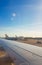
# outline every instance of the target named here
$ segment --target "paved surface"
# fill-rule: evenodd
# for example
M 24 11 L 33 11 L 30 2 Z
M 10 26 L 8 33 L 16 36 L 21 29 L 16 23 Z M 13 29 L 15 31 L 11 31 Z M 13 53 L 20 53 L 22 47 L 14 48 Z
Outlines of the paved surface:
M 21 65 L 42 65 L 42 47 L 39 47 L 31 45 L 18 42 L 5 40 L 4 39 L 0 39 L 0 44 L 2 44 L 7 51 L 13 59 L 14 61 L 14 54 L 15 56 L 15 57 L 18 57 L 16 58 L 22 61 L 18 61 L 18 64 Z M 15 52 L 16 53 L 14 53 L 14 52 Z

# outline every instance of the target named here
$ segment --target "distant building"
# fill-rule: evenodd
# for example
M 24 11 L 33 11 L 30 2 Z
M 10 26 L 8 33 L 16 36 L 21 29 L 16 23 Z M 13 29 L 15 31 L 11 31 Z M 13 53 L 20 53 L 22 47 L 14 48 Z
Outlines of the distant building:
M 24 40 L 24 38 L 25 37 L 22 36 L 18 37 L 18 40 Z

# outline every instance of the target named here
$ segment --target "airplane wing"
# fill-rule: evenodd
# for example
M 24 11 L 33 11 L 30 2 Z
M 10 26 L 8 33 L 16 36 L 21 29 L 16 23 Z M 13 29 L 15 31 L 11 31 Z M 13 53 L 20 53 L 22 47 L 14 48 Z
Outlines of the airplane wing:
M 42 65 L 42 47 L 40 47 L 28 44 L 18 42 L 14 41 L 7 40 L 3 39 L 0 39 L 0 44 L 2 45 L 12 58 L 14 61 L 14 55 L 18 58 L 24 62 L 24 65 Z M 22 63 L 21 65 L 23 65 Z M 28 64 L 25 64 L 26 63 Z

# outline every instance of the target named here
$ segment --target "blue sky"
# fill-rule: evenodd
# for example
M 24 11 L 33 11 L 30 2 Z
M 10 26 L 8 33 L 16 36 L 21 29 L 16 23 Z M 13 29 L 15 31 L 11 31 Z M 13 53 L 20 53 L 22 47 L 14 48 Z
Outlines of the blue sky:
M 37 37 L 42 37 L 42 0 L 0 0 L 0 36 L 4 36 L 5 33 L 9 35 L 10 36 L 14 36 L 15 35 L 20 36 L 24 36 Z

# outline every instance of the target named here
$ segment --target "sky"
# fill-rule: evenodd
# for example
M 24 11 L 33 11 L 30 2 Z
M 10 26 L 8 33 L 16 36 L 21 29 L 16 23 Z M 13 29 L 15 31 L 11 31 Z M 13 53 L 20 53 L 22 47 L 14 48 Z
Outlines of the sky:
M 5 35 L 3 34 L 8 34 L 10 36 L 16 36 L 14 35 L 21 36 L 34 37 L 42 37 L 42 0 L 0 0 L 0 37 L 3 37 Z

